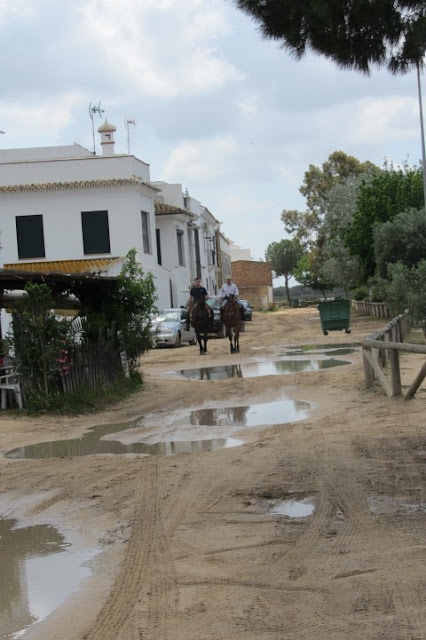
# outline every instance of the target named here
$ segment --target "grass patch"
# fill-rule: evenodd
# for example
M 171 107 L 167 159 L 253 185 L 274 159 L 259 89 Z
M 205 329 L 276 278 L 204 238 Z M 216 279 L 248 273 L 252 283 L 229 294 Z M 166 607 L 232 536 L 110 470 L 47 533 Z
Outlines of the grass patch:
M 33 415 L 42 413 L 73 415 L 91 412 L 96 412 L 104 410 L 123 400 L 133 393 L 137 391 L 142 387 L 143 383 L 142 377 L 140 373 L 134 373 L 130 378 L 122 377 L 117 378 L 113 386 L 94 390 L 83 387 L 72 394 L 65 394 L 58 391 L 50 393 L 46 395 L 31 395 L 26 401 L 26 412 Z
M 404 342 L 412 344 L 426 345 L 426 340 L 422 329 L 418 327 L 413 327 L 405 339 Z

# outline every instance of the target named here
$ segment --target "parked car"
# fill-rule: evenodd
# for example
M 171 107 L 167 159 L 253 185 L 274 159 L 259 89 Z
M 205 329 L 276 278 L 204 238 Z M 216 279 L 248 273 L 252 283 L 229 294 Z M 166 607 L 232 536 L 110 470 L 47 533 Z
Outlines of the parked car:
M 182 308 L 172 308 L 159 311 L 158 315 L 151 320 L 151 333 L 156 347 L 163 345 L 175 347 L 179 347 L 184 342 L 194 345 L 196 344 L 196 337 L 195 330 L 191 326 L 188 332 L 186 327 L 187 319 L 187 311 Z
M 213 331 L 218 337 L 222 338 L 226 336 L 226 329 L 222 322 L 221 318 L 220 309 L 220 301 L 218 297 L 214 296 L 210 296 L 206 301 L 208 305 L 209 305 L 213 312 Z
M 247 321 L 252 321 L 252 312 L 253 308 L 249 301 L 240 299 L 239 302 L 243 305 L 245 310 L 244 313 L 244 319 Z

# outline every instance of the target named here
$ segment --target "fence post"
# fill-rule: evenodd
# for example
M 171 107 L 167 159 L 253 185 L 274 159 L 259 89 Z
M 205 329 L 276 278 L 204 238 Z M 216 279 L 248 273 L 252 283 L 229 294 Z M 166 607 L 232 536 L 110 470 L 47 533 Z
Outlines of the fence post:
M 365 352 L 369 352 L 371 356 L 372 350 L 368 348 L 363 346 L 362 349 L 365 384 L 367 388 L 372 387 L 374 382 L 374 371 L 366 357 Z
M 390 348 L 389 351 L 389 358 L 391 370 L 391 379 L 392 391 L 393 395 L 401 395 L 402 391 L 399 358 L 399 350 Z

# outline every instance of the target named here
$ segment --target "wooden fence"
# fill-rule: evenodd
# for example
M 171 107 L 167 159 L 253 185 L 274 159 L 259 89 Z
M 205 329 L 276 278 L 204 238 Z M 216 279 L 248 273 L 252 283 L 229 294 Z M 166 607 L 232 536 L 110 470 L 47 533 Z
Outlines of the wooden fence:
M 411 328 L 411 320 L 410 313 L 408 310 L 394 318 L 382 329 L 361 341 L 365 380 L 366 387 L 372 387 L 376 377 L 388 397 L 402 395 L 402 390 L 399 357 L 400 351 L 422 354 L 426 354 L 426 345 L 417 345 L 403 342 Z M 426 376 L 426 363 L 425 362 L 403 398 L 408 399 L 413 397 Z M 384 369 L 389 362 L 390 368 L 390 380 L 386 377 Z
M 118 375 L 123 375 L 123 367 L 122 356 L 112 344 L 108 343 L 101 343 L 74 347 L 68 358 L 69 364 L 65 366 L 61 374 L 61 379 L 63 392 L 69 394 L 73 393 L 78 389 L 84 386 L 92 390 L 102 387 L 107 387 L 113 385 Z
M 390 318 L 392 317 L 391 313 L 384 302 L 371 302 L 351 300 L 351 304 L 353 309 L 365 315 L 369 315 L 374 316 L 380 318 Z

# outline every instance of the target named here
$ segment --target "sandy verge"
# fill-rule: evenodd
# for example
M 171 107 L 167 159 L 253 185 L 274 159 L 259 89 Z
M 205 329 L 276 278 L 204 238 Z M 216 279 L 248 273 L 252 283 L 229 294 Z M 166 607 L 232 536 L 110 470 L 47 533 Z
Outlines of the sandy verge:
M 230 355 L 227 340 L 210 340 L 208 356 L 199 357 L 197 347 L 152 350 L 143 360 L 145 388 L 124 403 L 101 414 L 71 418 L 15 418 L 9 411 L 0 415 L 0 452 L 35 442 L 77 437 L 94 425 L 129 421 L 153 411 L 268 402 L 284 396 L 311 402 L 316 406 L 307 420 L 245 431 L 245 446 L 195 454 L 160 457 L 107 455 L 45 460 L 0 460 L 0 513 L 17 516 L 29 523 L 50 522 L 61 526 L 73 536 L 104 549 L 93 562 L 96 572 L 66 604 L 25 636 L 31 640 L 241 640 L 312 640 L 357 639 L 410 640 L 426 638 L 425 578 L 426 548 L 426 449 L 424 433 L 424 387 L 411 402 L 386 398 L 380 389 L 365 390 L 360 352 L 345 357 L 352 365 L 311 372 L 213 381 L 196 381 L 167 377 L 163 373 L 179 369 L 277 358 L 289 345 L 354 343 L 383 325 L 383 320 L 353 315 L 351 336 L 339 331 L 323 337 L 316 309 L 295 309 L 269 314 L 256 314 L 241 339 L 241 354 Z M 268 500 L 312 498 L 316 508 L 310 517 L 292 518 L 268 513 Z M 420 364 L 416 356 L 402 357 L 403 385 L 410 383 Z

